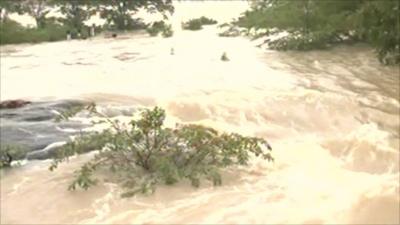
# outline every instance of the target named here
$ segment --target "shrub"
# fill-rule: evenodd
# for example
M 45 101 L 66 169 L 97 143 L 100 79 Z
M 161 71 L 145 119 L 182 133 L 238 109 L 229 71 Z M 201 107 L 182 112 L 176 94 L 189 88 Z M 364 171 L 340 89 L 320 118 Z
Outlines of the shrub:
M 200 21 L 202 25 L 211 25 L 219 23 L 215 20 L 214 20 L 203 16 L 199 18 Z
M 203 24 L 204 25 L 208 25 L 217 24 L 217 21 L 203 16 L 201 17 L 196 19 L 192 19 L 182 24 L 182 28 L 188 30 L 198 30 L 202 29 Z
M 172 26 L 171 25 L 167 25 L 164 21 L 158 21 L 151 24 L 151 25 L 146 28 L 147 33 L 148 32 L 150 36 L 156 36 L 160 33 L 162 33 L 162 36 L 165 37 L 171 37 L 173 34 Z
M 185 30 L 201 30 L 202 28 L 202 24 L 200 20 L 196 19 L 192 19 L 182 24 L 182 28 Z
M 173 26 L 169 25 L 167 26 L 166 26 L 164 30 L 162 32 L 162 36 L 166 38 L 171 37 L 173 36 L 173 32 L 172 27 Z
M 23 146 L 9 145 L 0 145 L 0 168 L 10 167 L 12 162 L 16 160 L 20 160 L 25 158 L 27 153 L 27 149 L 22 147 Z
M 265 152 L 265 148 L 272 149 L 264 139 L 251 137 L 245 137 L 235 133 L 220 133 L 214 129 L 198 125 L 178 125 L 174 128 L 164 128 L 165 111 L 155 106 L 153 110 L 147 109 L 141 112 L 139 119 L 132 119 L 129 124 L 123 123 L 106 118 L 104 122 L 111 125 L 109 129 L 93 134 L 81 136 L 70 142 L 61 150 L 49 169 L 53 170 L 70 156 L 86 152 L 91 148 L 100 150 L 97 154 L 77 171 L 75 179 L 69 187 L 70 191 L 79 187 L 86 189 L 98 182 L 93 173 L 99 168 L 107 168 L 114 173 L 116 181 L 120 183 L 125 190 L 121 197 L 129 197 L 139 193 L 154 192 L 156 185 L 162 183 L 171 185 L 183 179 L 188 179 L 194 187 L 198 187 L 202 178 L 206 178 L 212 181 L 214 185 L 221 185 L 222 179 L 219 170 L 232 165 L 246 165 L 251 154 L 272 161 L 273 159 L 269 152 Z M 95 106 L 91 105 L 87 110 L 97 115 L 103 117 L 101 113 L 97 112 Z M 87 143 L 96 143 L 88 147 Z
M 302 50 L 302 51 L 318 49 L 325 49 L 329 47 L 333 43 L 337 42 L 336 37 L 330 33 L 318 32 L 314 32 L 306 35 L 298 35 L 294 34 L 271 41 L 268 44 L 270 49 L 283 50 Z
M 27 28 L 22 26 L 18 23 L 14 21 L 8 19 L 1 23 L 0 44 L 7 44 L 30 43 L 34 43 L 54 41 L 62 40 L 66 38 L 66 34 L 68 27 L 54 23 L 47 23 L 45 27 L 37 29 L 38 28 Z

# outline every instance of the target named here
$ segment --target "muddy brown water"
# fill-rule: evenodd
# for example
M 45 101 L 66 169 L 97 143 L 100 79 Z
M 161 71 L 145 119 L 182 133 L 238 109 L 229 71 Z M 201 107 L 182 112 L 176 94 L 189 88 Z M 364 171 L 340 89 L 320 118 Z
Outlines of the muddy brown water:
M 399 223 L 399 150 L 400 126 L 399 67 L 383 67 L 377 62 L 372 49 L 362 45 L 342 46 L 326 51 L 313 51 L 305 53 L 270 51 L 256 48 L 253 43 L 243 38 L 220 38 L 215 35 L 215 28 L 210 27 L 198 32 L 179 31 L 172 39 L 150 38 L 143 35 L 132 35 L 120 40 L 97 39 L 88 41 L 74 41 L 22 46 L 6 46 L 15 49 L 2 56 L 1 77 L 1 99 L 52 100 L 70 98 L 96 101 L 106 107 L 147 107 L 158 105 L 167 110 L 167 126 L 173 126 L 176 122 L 204 124 L 225 131 L 230 131 L 267 138 L 272 145 L 275 160 L 273 164 L 254 158 L 248 167 L 232 168 L 223 172 L 223 186 L 215 187 L 206 182 L 197 190 L 184 181 L 174 186 L 160 186 L 154 195 L 120 199 L 120 189 L 114 184 L 105 182 L 88 191 L 67 192 L 67 185 L 72 179 L 74 170 L 92 155 L 80 156 L 63 165 L 55 172 L 48 172 L 49 161 L 32 161 L 8 171 L 1 171 L 1 224 L 38 223 L 64 224 L 79 223 L 198 223 L 325 224 L 351 223 L 366 224 Z M 227 52 L 230 62 L 220 62 L 221 52 Z M 118 60 L 121 55 L 136 56 L 128 60 Z M 173 56 L 169 54 L 172 46 L 176 52 Z

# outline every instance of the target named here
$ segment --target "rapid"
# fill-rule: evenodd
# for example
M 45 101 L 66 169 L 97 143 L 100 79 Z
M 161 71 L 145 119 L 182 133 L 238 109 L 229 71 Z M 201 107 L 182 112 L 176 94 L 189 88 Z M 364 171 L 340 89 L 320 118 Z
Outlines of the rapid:
M 224 131 L 262 137 L 268 140 L 273 149 L 274 164 L 255 158 L 248 167 L 230 168 L 224 172 L 222 186 L 216 188 L 206 182 L 199 188 L 193 188 L 186 181 L 173 186 L 160 186 L 153 195 L 120 199 L 120 190 L 116 184 L 104 182 L 88 190 L 67 191 L 67 187 L 73 178 L 73 173 L 91 154 L 75 157 L 54 172 L 48 171 L 51 160 L 33 160 L 11 170 L 1 171 L 1 224 L 8 224 L 102 224 L 152 223 L 175 224 L 193 223 L 324 224 L 366 224 L 399 223 L 400 135 L 400 68 L 382 66 L 377 60 L 371 48 L 361 45 L 339 46 L 327 51 L 295 52 L 278 52 L 255 47 L 254 43 L 244 37 L 226 38 L 217 36 L 218 29 L 212 25 L 200 31 L 180 31 L 179 26 L 182 19 L 204 15 L 216 18 L 237 16 L 245 5 L 233 6 L 232 15 L 220 15 L 223 9 L 213 11 L 183 2 L 176 9 L 175 34 L 172 38 L 150 37 L 141 33 L 120 35 L 117 39 L 97 38 L 90 40 L 24 45 L 9 45 L 1 48 L 1 100 L 22 99 L 37 101 L 65 99 L 93 100 L 103 107 L 120 108 L 161 106 L 167 113 L 167 125 L 178 123 L 193 123 L 202 124 Z M 231 61 L 223 62 L 219 59 L 224 51 Z M 174 55 L 169 54 L 173 47 Z

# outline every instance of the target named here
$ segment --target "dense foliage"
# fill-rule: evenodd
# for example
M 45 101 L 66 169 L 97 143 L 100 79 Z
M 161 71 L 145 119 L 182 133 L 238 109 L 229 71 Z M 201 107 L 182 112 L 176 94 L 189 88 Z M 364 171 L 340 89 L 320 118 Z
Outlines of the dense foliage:
M 182 24 L 182 28 L 186 30 L 198 30 L 202 29 L 202 26 L 205 25 L 210 25 L 217 24 L 217 21 L 203 16 L 202 17 L 194 19 L 190 19 L 190 20 L 185 22 Z
M 250 137 L 246 137 L 233 133 L 220 133 L 214 129 L 199 125 L 178 125 L 174 128 L 167 128 L 163 126 L 166 112 L 156 106 L 153 110 L 148 109 L 143 111 L 138 119 L 134 119 L 128 124 L 106 118 L 105 122 L 109 124 L 110 128 L 94 134 L 88 134 L 78 137 L 64 146 L 59 152 L 58 156 L 51 165 L 50 170 L 57 168 L 58 164 L 66 160 L 72 155 L 81 154 L 94 149 L 99 150 L 93 159 L 84 164 L 76 173 L 76 177 L 69 189 L 73 190 L 79 187 L 86 189 L 98 182 L 93 173 L 100 168 L 108 168 L 114 174 L 113 178 L 123 186 L 126 190 L 121 197 L 128 197 L 138 193 L 154 192 L 156 184 L 163 183 L 169 185 L 173 184 L 183 179 L 188 179 L 194 187 L 198 187 L 202 178 L 206 178 L 212 181 L 214 185 L 220 185 L 222 181 L 219 169 L 233 165 L 246 165 L 251 155 L 258 156 L 270 161 L 274 160 L 268 151 L 272 149 L 264 139 Z M 104 116 L 96 110 L 95 106 L 90 106 L 89 110 L 100 117 Z
M 93 15 L 98 14 L 107 21 L 106 25 L 107 29 L 114 30 L 127 30 L 146 29 L 146 24 L 139 18 L 132 18 L 139 10 L 143 9 L 150 13 L 160 12 L 166 19 L 168 13 L 173 13 L 174 9 L 171 0 L 73 0 L 69 1 L 61 0 L 0 0 L 0 10 L 1 14 L 0 23 L 3 40 L 1 44 L 29 42 L 51 41 L 56 40 L 66 39 L 68 33 L 72 34 L 72 38 L 84 38 L 89 36 L 89 32 L 91 25 L 87 26 L 83 23 L 88 20 Z M 25 28 L 14 24 L 8 17 L 9 13 L 28 14 L 34 18 L 36 22 L 36 28 Z M 62 13 L 65 18 L 49 18 L 50 11 Z M 172 36 L 173 33 L 170 27 L 163 31 L 163 36 L 168 37 Z M 96 27 L 96 33 L 103 28 Z M 15 36 L 16 33 L 23 35 Z
M 130 30 L 145 27 L 141 27 L 143 23 L 131 17 L 140 9 L 143 8 L 152 13 L 159 12 L 163 14 L 164 18 L 166 18 L 166 13 L 173 13 L 174 9 L 172 5 L 172 0 L 113 0 L 92 0 L 92 4 L 96 6 L 96 10 L 100 12 L 101 17 L 106 19 L 108 23 L 114 26 L 118 30 Z
M 287 0 L 258 0 L 253 2 L 252 9 L 244 13 L 234 24 L 248 29 L 263 30 L 265 29 L 270 30 L 285 31 L 289 33 L 289 37 L 285 37 L 270 44 L 272 48 L 285 50 L 289 49 L 302 50 L 306 50 L 324 48 L 331 44 L 352 41 L 361 41 L 369 43 L 377 49 L 378 57 L 380 61 L 386 64 L 399 63 L 400 59 L 399 19 L 400 11 L 399 0 L 348 0 L 344 1 L 330 0 L 299 0 L 295 1 Z
M 155 22 L 154 22 L 147 27 L 146 30 L 150 35 L 151 36 L 156 36 L 160 33 L 161 33 L 163 37 L 171 37 L 173 34 L 172 26 L 167 24 L 163 21 L 157 21 Z
M 27 149 L 24 148 L 20 146 L 6 145 L 0 144 L 0 168 L 10 167 L 12 162 L 15 161 L 24 159 L 27 153 Z
M 5 44 L 28 43 L 51 42 L 65 39 L 66 33 L 69 27 L 55 23 L 49 21 L 44 28 L 27 28 L 22 26 L 18 23 L 14 21 L 10 20 L 5 20 L 7 21 L 2 22 L 0 26 L 1 31 L 0 34 L 0 44 Z

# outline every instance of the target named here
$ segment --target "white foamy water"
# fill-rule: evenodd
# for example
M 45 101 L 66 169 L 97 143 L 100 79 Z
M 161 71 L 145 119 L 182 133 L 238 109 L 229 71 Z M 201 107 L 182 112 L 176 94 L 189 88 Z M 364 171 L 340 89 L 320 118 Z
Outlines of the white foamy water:
M 98 38 L 90 40 L 1 47 L 1 99 L 20 98 L 34 100 L 73 98 L 95 100 L 101 104 L 116 107 L 160 105 L 168 112 L 167 124 L 172 126 L 175 122 L 204 124 L 225 131 L 232 131 L 266 138 L 272 145 L 275 164 L 254 159 L 249 167 L 231 168 L 223 173 L 223 187 L 214 187 L 206 182 L 197 190 L 184 181 L 174 186 L 160 186 L 154 195 L 120 199 L 118 186 L 107 182 L 87 191 L 67 192 L 67 187 L 73 178 L 73 171 L 91 156 L 76 157 L 53 172 L 48 172 L 49 161 L 33 161 L 9 171 L 3 171 L 1 179 L 1 223 L 52 223 L 56 224 L 85 223 L 120 223 L 189 223 L 334 224 L 399 223 L 399 146 L 400 128 L 399 67 L 382 67 L 376 60 L 371 49 L 364 46 L 345 46 L 326 51 L 315 51 L 304 53 L 265 51 L 254 47 L 254 43 L 244 38 L 221 38 L 216 35 L 217 29 L 211 26 L 196 32 L 177 30 L 174 37 L 168 39 L 150 38 L 143 34 L 127 34 L 115 39 Z M 177 7 L 177 14 L 184 18 L 191 16 L 183 6 Z M 219 61 L 223 52 L 227 52 L 230 62 Z M 212 10 L 205 10 L 201 13 L 191 8 L 201 16 Z M 175 49 L 175 55 L 170 55 L 170 48 Z

